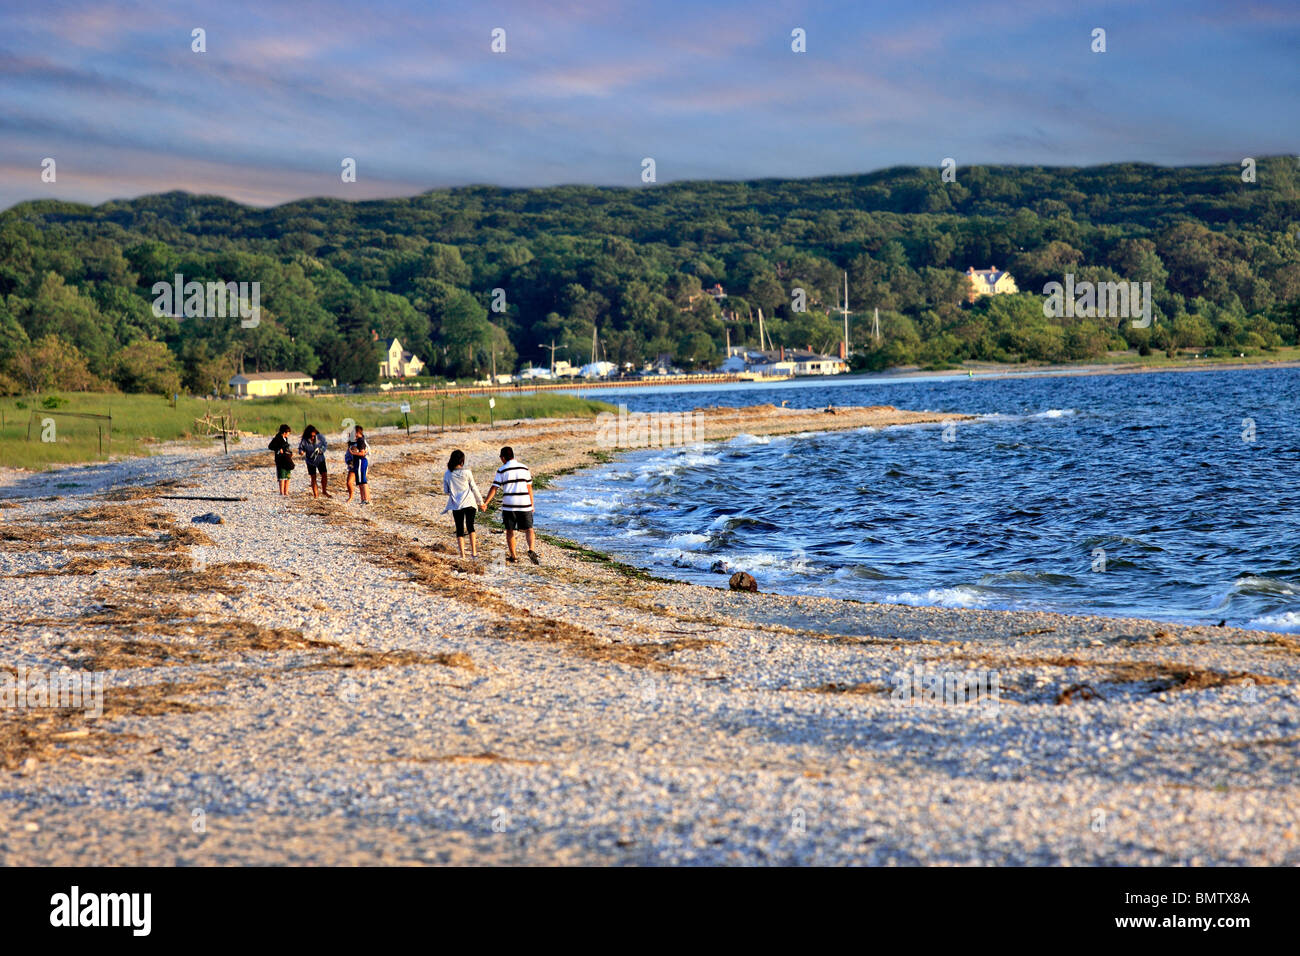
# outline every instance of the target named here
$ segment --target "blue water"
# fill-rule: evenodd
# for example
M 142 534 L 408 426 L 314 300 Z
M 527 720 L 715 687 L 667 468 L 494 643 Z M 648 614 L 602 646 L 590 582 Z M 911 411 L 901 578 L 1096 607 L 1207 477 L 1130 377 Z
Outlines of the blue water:
M 924 605 L 1062 610 L 1300 632 L 1300 369 L 1274 369 L 1063 377 L 858 380 L 601 392 L 598 397 L 642 412 L 786 402 L 791 408 L 881 404 L 979 415 L 944 438 L 942 426 L 928 425 L 767 438 L 744 435 L 727 442 L 621 453 L 617 462 L 565 478 L 539 502 L 541 525 L 662 575 L 725 587 L 727 578 L 713 569 L 749 570 L 766 590 Z M 1244 440 L 1245 418 L 1254 421 L 1254 441 Z

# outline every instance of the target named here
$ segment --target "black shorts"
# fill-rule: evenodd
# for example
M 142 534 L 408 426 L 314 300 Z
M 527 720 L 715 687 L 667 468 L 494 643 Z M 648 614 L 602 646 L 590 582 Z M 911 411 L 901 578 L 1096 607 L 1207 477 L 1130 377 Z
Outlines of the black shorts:
M 457 537 L 464 537 L 475 533 L 475 527 L 474 527 L 476 507 L 467 507 L 460 509 L 456 509 L 452 511 L 453 518 L 455 522 L 456 532 Z
M 524 531 L 532 529 L 534 515 L 533 511 L 502 511 L 502 521 L 506 531 Z
M 322 461 L 318 464 L 314 463 L 309 459 L 307 462 L 307 468 L 309 476 L 316 476 L 318 473 L 323 476 L 327 474 L 326 462 Z

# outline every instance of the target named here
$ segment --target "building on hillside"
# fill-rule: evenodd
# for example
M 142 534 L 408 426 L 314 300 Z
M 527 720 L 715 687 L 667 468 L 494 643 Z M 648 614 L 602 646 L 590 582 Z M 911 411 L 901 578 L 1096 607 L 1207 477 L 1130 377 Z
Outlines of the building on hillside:
M 399 340 L 394 338 L 382 353 L 379 365 L 381 378 L 402 378 L 418 376 L 424 371 L 425 365 L 414 353 L 404 350 Z
M 279 372 L 251 373 L 236 374 L 228 381 L 237 397 L 264 397 L 291 394 L 311 389 L 313 381 L 311 377 L 295 372 L 283 371 Z
M 976 270 L 972 267 L 968 268 L 966 276 L 970 284 L 970 289 L 968 293 L 968 302 L 972 303 L 979 297 L 988 295 L 1011 294 L 1019 291 L 1013 277 L 1004 270 L 999 270 L 993 266 L 986 270 Z

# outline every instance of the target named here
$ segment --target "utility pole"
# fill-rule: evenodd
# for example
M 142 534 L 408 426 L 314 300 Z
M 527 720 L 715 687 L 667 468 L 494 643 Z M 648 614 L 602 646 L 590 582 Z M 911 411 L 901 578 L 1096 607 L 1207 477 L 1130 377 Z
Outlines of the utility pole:
M 562 346 L 556 346 L 553 339 L 551 345 L 549 346 L 544 345 L 540 347 L 543 350 L 550 350 L 550 369 L 552 376 L 554 375 L 555 357 L 555 353 L 557 349 L 562 348 Z
M 760 306 L 758 310 L 758 315 L 760 346 L 760 351 L 766 350 L 766 346 L 764 342 L 764 331 L 763 312 Z
M 873 317 L 873 330 L 872 332 L 873 338 L 878 345 L 881 339 L 881 334 L 879 318 L 879 311 L 878 307 L 875 307 Z

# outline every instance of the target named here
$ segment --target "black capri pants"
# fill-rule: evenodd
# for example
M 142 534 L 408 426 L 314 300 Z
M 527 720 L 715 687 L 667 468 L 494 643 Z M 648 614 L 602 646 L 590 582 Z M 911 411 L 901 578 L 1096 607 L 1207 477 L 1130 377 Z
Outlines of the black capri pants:
M 455 523 L 457 537 L 464 537 L 475 532 L 474 524 L 476 507 L 467 507 L 465 508 L 453 510 L 452 513 Z

